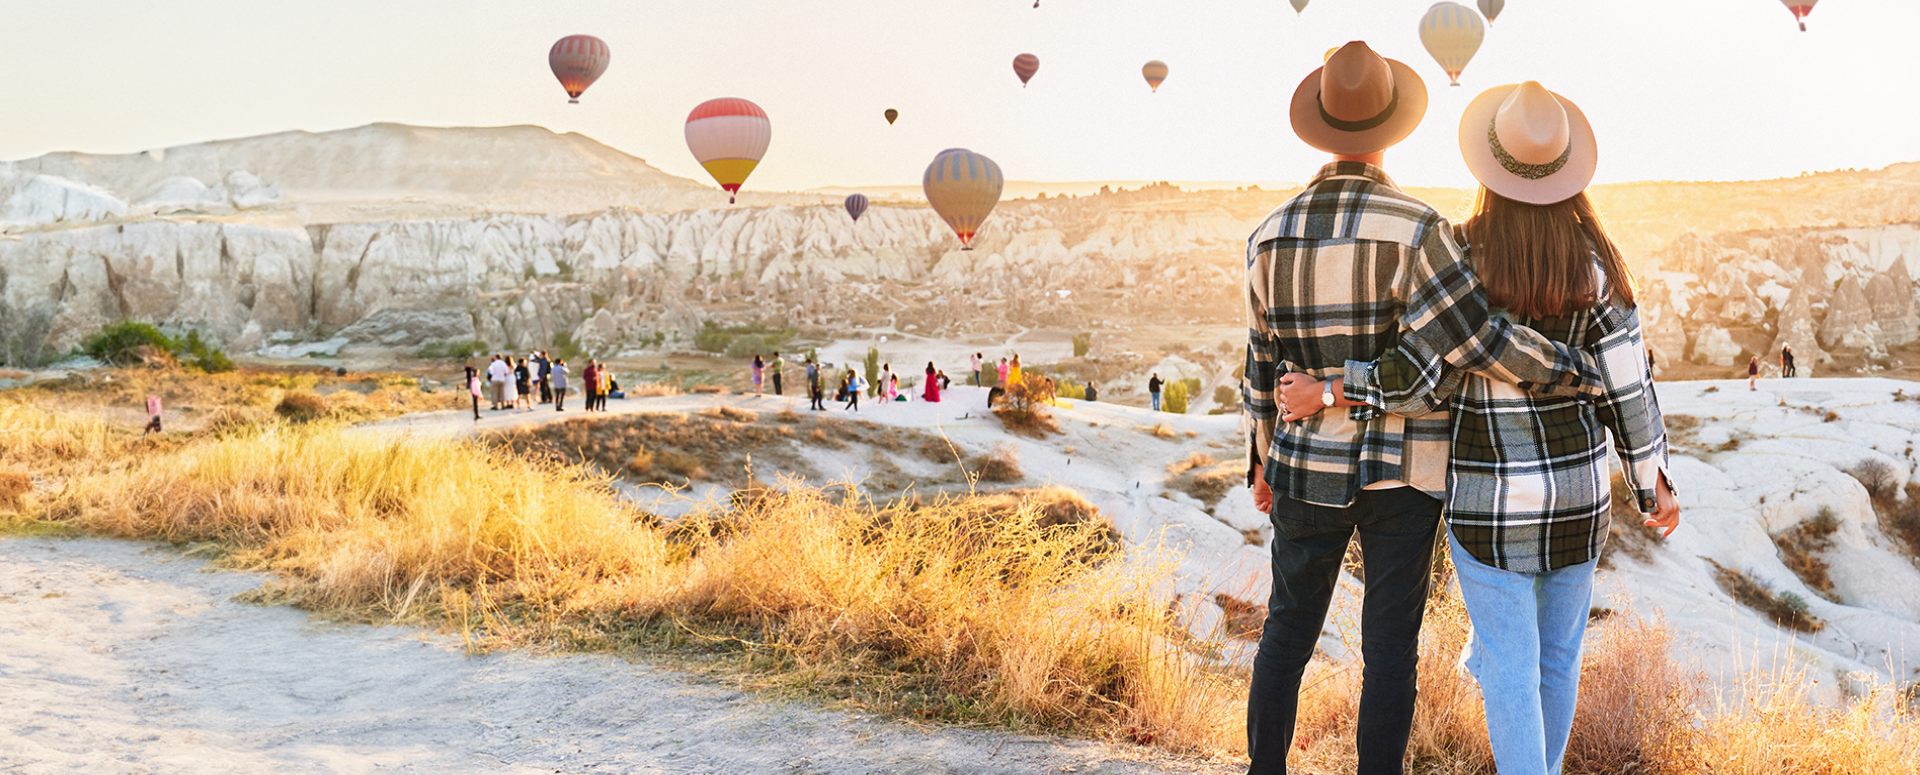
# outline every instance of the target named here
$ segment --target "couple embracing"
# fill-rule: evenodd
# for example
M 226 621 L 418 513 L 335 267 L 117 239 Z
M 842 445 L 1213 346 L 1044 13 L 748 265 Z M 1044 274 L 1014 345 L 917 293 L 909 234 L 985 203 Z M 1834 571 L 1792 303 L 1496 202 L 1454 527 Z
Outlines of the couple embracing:
M 1337 50 L 1297 88 L 1289 110 L 1294 131 L 1311 146 L 1335 155 L 1302 193 L 1267 216 L 1248 243 L 1249 341 L 1244 389 L 1254 498 L 1273 522 L 1271 599 L 1253 671 L 1249 711 L 1250 773 L 1283 773 L 1292 742 L 1302 675 L 1319 639 L 1347 544 L 1357 532 L 1365 571 L 1362 623 L 1363 686 L 1357 722 L 1359 773 L 1401 773 L 1416 702 L 1418 641 L 1437 542 L 1445 540 L 1473 627 L 1465 662 L 1482 690 L 1495 763 L 1501 775 L 1558 773 L 1572 723 L 1595 564 L 1610 527 L 1609 435 L 1644 523 L 1672 533 L 1680 517 L 1666 474 L 1667 444 L 1651 382 L 1629 272 L 1583 192 L 1595 172 L 1596 138 L 1576 105 L 1532 82 L 1490 89 L 1472 101 L 1461 121 L 1460 148 L 1481 187 L 1473 216 L 1457 227 L 1397 187 L 1384 171 L 1384 151 L 1412 133 L 1428 106 L 1425 85 L 1411 69 L 1355 41 Z

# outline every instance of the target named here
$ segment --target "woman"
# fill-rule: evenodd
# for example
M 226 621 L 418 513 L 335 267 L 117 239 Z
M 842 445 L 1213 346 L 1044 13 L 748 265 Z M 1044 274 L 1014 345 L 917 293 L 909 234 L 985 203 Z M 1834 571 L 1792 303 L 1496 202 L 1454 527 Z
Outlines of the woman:
M 526 358 L 518 358 L 515 370 L 515 381 L 516 395 L 515 408 L 531 408 L 531 370 Z
M 878 386 L 877 396 L 883 403 L 892 401 L 894 396 L 894 376 L 890 367 L 890 363 L 884 363 L 878 379 Z
M 481 418 L 478 406 L 482 393 L 482 381 L 476 368 L 470 362 L 465 368 L 465 378 L 468 390 L 471 395 L 474 419 L 477 423 Z
M 765 364 L 760 355 L 756 353 L 750 366 L 751 381 L 756 397 L 762 396 L 762 393 Z
M 927 365 L 925 371 L 925 378 L 923 390 L 923 400 L 930 402 L 939 402 L 942 387 L 940 381 L 944 377 L 935 367 L 931 360 Z
M 997 366 L 997 384 L 1003 388 L 1010 387 L 1009 378 L 1009 366 L 1006 358 L 1001 358 Z
M 1747 372 L 1749 377 L 1749 385 L 1750 391 L 1757 391 L 1757 378 L 1760 370 L 1757 355 L 1750 356 L 1750 361 L 1747 368 Z
M 503 410 L 509 410 L 516 407 L 518 402 L 518 394 L 511 356 L 503 356 L 506 367 L 501 382 L 502 404 L 499 408 Z
M 1008 370 L 1007 381 L 1007 385 L 1010 389 L 1014 386 L 1021 384 L 1023 379 L 1022 365 L 1019 354 L 1014 354 Z
M 1465 662 L 1481 687 L 1496 769 L 1503 775 L 1559 774 L 1577 701 L 1581 652 L 1598 555 L 1607 537 L 1611 504 L 1606 445 L 1610 431 L 1643 522 L 1671 533 L 1680 518 L 1665 471 L 1668 447 L 1651 383 L 1630 274 L 1583 191 L 1594 170 L 1595 140 L 1579 108 L 1533 82 L 1490 89 L 1474 100 L 1463 115 L 1460 142 L 1470 170 L 1482 184 L 1475 214 L 1459 231 L 1491 305 L 1544 336 L 1595 353 L 1605 393 L 1591 400 L 1540 396 L 1476 375 L 1446 375 L 1449 395 L 1419 395 L 1382 408 L 1409 416 L 1448 408 L 1452 439 L 1446 512 L 1449 551 L 1473 628 Z M 1408 386 L 1399 384 L 1423 359 L 1396 348 L 1368 371 L 1368 395 L 1406 395 Z M 1289 376 L 1282 404 L 1291 422 L 1320 409 L 1321 383 Z
M 607 412 L 607 402 L 616 385 L 613 372 L 603 361 L 600 368 L 596 395 L 595 400 L 598 411 Z
M 858 411 L 858 406 L 860 394 L 865 387 L 853 369 L 849 368 L 846 372 L 842 387 L 847 403 L 843 410 Z
M 556 412 L 564 411 L 564 400 L 568 387 L 568 370 L 564 359 L 556 359 L 552 362 L 550 379 Z

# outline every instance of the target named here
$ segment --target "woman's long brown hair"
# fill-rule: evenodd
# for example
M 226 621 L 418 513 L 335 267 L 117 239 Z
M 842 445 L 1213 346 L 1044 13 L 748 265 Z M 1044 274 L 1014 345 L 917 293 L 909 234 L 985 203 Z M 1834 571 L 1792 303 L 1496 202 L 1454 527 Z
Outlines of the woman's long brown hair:
M 1598 254 L 1613 301 L 1625 307 L 1634 305 L 1633 279 L 1616 245 L 1608 238 L 1590 201 L 1583 192 L 1551 205 L 1534 205 L 1506 198 L 1481 186 L 1473 215 L 1462 227 L 1470 247 L 1470 257 L 1493 306 L 1525 317 L 1542 318 L 1568 315 L 1596 304 L 1598 289 L 1589 256 Z

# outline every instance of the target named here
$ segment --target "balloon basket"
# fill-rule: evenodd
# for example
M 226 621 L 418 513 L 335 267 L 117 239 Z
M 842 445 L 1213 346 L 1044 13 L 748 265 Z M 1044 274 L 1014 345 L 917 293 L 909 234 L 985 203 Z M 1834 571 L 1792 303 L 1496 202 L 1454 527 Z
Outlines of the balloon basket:
M 568 104 L 579 104 L 579 100 L 570 98 L 568 101 Z

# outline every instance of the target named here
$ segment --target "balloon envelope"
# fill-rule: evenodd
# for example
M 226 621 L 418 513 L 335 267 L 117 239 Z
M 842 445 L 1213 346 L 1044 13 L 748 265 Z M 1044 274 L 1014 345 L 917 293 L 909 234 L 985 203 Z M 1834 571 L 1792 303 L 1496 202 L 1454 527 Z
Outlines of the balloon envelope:
M 735 195 L 764 155 L 770 142 L 770 121 L 762 109 L 748 100 L 735 98 L 720 98 L 701 103 L 690 113 L 685 126 L 685 135 L 690 151 L 724 189 Z
M 1505 0 L 1477 0 L 1478 7 L 1489 23 L 1493 22 L 1502 11 L 1504 7 Z
M 1166 79 L 1168 72 L 1168 67 L 1165 63 L 1158 60 L 1151 60 L 1144 65 L 1142 69 L 1143 76 L 1153 91 L 1157 92 L 1157 87 Z
M 1811 13 L 1818 0 L 1782 0 L 1783 4 L 1788 8 L 1798 22 L 1800 30 L 1804 32 L 1806 28 L 1804 19 Z
M 984 220 L 995 207 L 1002 191 L 1004 180 L 999 166 L 986 157 L 964 149 L 956 148 L 940 152 L 927 169 L 923 178 L 923 189 L 930 205 L 952 228 L 966 249 L 971 249 L 970 243 Z
M 1039 65 L 1039 60 L 1035 55 L 1024 53 L 1015 57 L 1013 61 L 1013 69 L 1024 86 L 1036 73 Z
M 602 40 L 589 35 L 571 35 L 561 39 L 552 46 L 549 53 L 550 68 L 569 96 L 569 103 L 577 103 L 580 95 L 604 73 L 610 61 L 610 50 Z
M 1483 41 L 1485 27 L 1479 15 L 1472 9 L 1453 2 L 1440 2 L 1433 5 L 1421 20 L 1419 31 L 1422 43 L 1436 61 L 1449 76 L 1454 86 L 1459 85 L 1458 78 Z
M 1298 14 L 1303 12 L 1305 7 L 1309 4 L 1309 0 L 1290 0 L 1290 4 L 1296 12 Z
M 899 114 L 897 110 L 889 108 L 884 111 L 884 117 L 889 125 L 892 125 L 896 120 Z
M 856 193 L 845 198 L 844 207 L 856 223 L 868 208 L 869 200 L 864 194 Z

